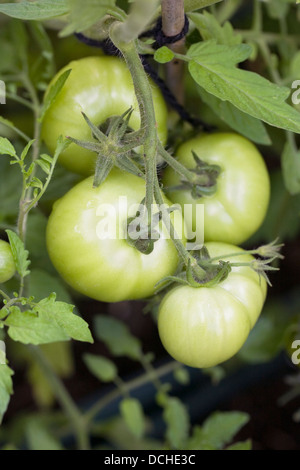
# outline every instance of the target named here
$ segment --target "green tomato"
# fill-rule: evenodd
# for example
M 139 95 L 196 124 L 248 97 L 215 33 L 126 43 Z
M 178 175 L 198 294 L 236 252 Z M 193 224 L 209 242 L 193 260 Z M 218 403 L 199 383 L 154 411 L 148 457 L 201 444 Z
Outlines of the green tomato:
M 221 168 L 221 172 L 217 179 L 217 188 L 215 194 L 194 199 L 189 190 L 176 189 L 168 190 L 169 187 L 179 186 L 180 176 L 170 167 L 166 169 L 163 180 L 168 198 L 175 203 L 179 203 L 183 208 L 185 204 L 192 204 L 195 208 L 196 204 L 204 204 L 204 241 L 220 241 L 240 245 L 256 232 L 265 218 L 268 207 L 270 195 L 270 184 L 269 175 L 264 161 L 261 155 L 253 144 L 245 138 L 233 133 L 217 133 L 195 137 L 182 144 L 178 149 L 176 155 L 178 160 L 189 169 L 195 168 L 195 161 L 192 154 L 193 150 L 202 161 L 217 165 Z M 191 214 L 191 220 L 186 221 L 194 230 L 203 230 L 203 227 L 195 228 L 195 217 Z
M 72 288 L 89 297 L 103 302 L 112 302 L 145 298 L 154 294 L 156 283 L 164 277 L 175 272 L 178 262 L 178 254 L 173 242 L 167 235 L 163 223 L 156 227 L 163 236 L 155 242 L 153 251 L 149 254 L 144 254 L 130 244 L 126 237 L 128 216 L 133 217 L 145 196 L 145 181 L 133 175 L 114 169 L 103 183 L 97 188 L 93 188 L 93 177 L 89 177 L 80 182 L 54 204 L 47 228 L 47 245 L 49 254 L 53 264 L 62 277 Z M 170 215 L 178 235 L 184 232 L 182 216 L 178 210 Z M 154 206 L 153 213 L 157 212 Z M 166 204 L 170 204 L 166 198 Z
M 11 249 L 9 243 L 3 240 L 0 240 L 0 283 L 4 283 L 11 279 L 14 275 L 16 271 L 15 263 L 13 257 Z
M 61 135 L 87 141 L 93 140 L 89 126 L 85 121 L 81 113 L 84 112 L 91 121 L 97 126 L 101 126 L 111 117 L 115 115 L 121 115 L 132 106 L 133 112 L 129 124 L 132 129 L 137 130 L 140 126 L 140 116 L 138 104 L 133 85 L 131 75 L 124 61 L 120 58 L 103 56 L 104 57 L 88 57 L 73 61 L 68 65 L 61 69 L 51 82 L 47 91 L 46 96 L 51 87 L 58 79 L 64 71 L 71 69 L 71 73 L 59 94 L 48 110 L 43 121 L 42 132 L 42 137 L 50 152 L 54 153 L 58 137 Z M 72 143 L 61 155 L 59 160 L 62 165 L 72 172 L 87 176 L 93 173 L 97 154 Z M 159 88 L 152 84 L 153 100 L 157 122 L 158 136 L 164 146 L 167 139 L 167 108 Z
M 227 278 L 222 282 L 212 287 L 199 287 L 181 286 L 171 289 L 162 300 L 158 315 L 158 329 L 161 340 L 167 352 L 178 361 L 189 366 L 197 368 L 205 368 L 214 366 L 224 362 L 236 354 L 245 342 L 251 330 L 254 326 L 262 310 L 266 296 L 267 288 L 265 279 L 261 277 L 249 266 L 233 267 Z M 242 252 L 242 248 L 219 242 L 208 242 L 206 245 L 211 257 L 225 255 L 224 260 L 235 262 L 249 262 L 254 258 L 247 254 L 226 258 L 227 254 Z

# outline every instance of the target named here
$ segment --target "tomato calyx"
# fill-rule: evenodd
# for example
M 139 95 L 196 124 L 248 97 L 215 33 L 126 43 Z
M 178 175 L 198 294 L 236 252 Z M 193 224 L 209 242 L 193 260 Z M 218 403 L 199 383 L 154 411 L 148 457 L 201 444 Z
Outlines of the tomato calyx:
M 188 177 L 184 176 L 181 180 L 179 185 L 167 188 L 168 191 L 179 190 L 189 190 L 194 200 L 203 197 L 212 195 L 216 192 L 217 188 L 217 180 L 221 172 L 220 166 L 213 164 L 209 164 L 200 159 L 196 153 L 197 152 L 191 151 L 196 164 L 195 168 L 189 169 L 188 172 Z
M 212 263 L 208 251 L 204 245 L 201 249 L 192 253 L 186 266 L 183 262 L 178 268 L 177 273 L 173 276 L 166 277 L 157 284 L 158 288 L 157 293 L 175 283 L 186 285 L 196 288 L 205 287 L 212 287 L 225 280 L 231 271 L 231 262 L 220 260 L 218 264 Z
M 221 256 L 211 257 L 205 245 L 199 250 L 191 252 L 187 263 L 182 262 L 179 266 L 177 271 L 174 276 L 168 276 L 161 280 L 157 285 L 157 294 L 174 283 L 188 285 L 196 288 L 205 287 L 212 287 L 225 280 L 234 267 L 239 267 L 246 266 L 250 268 L 265 279 L 268 285 L 272 286 L 269 277 L 267 273 L 279 270 L 279 268 L 273 265 L 274 261 L 284 258 L 280 251 L 283 244 L 276 244 L 276 239 L 275 241 L 252 250 L 239 251 L 235 253 L 231 253 Z M 239 262 L 229 261 L 228 259 L 243 255 L 253 255 L 252 261 Z
M 90 151 L 97 153 L 97 159 L 94 180 L 94 187 L 99 187 L 107 177 L 114 166 L 140 177 L 145 177 L 139 157 L 134 150 L 143 143 L 144 135 L 143 130 L 136 131 L 132 131 L 129 125 L 129 121 L 134 109 L 130 108 L 120 116 L 113 116 L 109 118 L 105 124 L 101 126 L 103 130 L 92 123 L 88 117 L 82 112 L 83 117 L 89 126 L 91 130 L 92 135 L 95 140 L 91 141 L 82 141 L 70 136 L 66 137 L 74 143 Z

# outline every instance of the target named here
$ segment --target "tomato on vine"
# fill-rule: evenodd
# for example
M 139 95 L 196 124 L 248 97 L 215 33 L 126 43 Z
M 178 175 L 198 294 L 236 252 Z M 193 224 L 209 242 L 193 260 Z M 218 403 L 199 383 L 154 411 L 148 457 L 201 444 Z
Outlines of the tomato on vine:
M 71 72 L 66 82 L 56 98 L 47 111 L 43 120 L 42 137 L 50 152 L 54 153 L 58 137 L 62 135 L 66 137 L 70 136 L 79 140 L 87 141 L 91 140 L 91 130 L 81 114 L 84 113 L 95 126 L 103 126 L 110 117 L 123 114 L 133 106 L 133 111 L 128 125 L 134 130 L 138 130 L 140 126 L 140 113 L 130 72 L 121 58 L 106 56 L 100 57 L 88 57 L 73 61 L 59 71 L 50 84 L 48 90 L 53 86 L 64 72 L 71 68 Z M 62 165 L 72 172 L 87 176 L 92 174 L 95 166 L 96 154 L 73 143 L 62 154 L 59 160 Z M 151 83 L 158 135 L 163 145 L 167 142 L 167 108 L 162 95 L 158 87 Z
M 206 368 L 220 364 L 235 355 L 245 342 L 251 330 L 254 326 L 262 310 L 266 298 L 267 288 L 266 280 L 257 274 L 249 265 L 245 266 L 233 266 L 226 279 L 210 287 L 193 287 L 186 285 L 181 285 L 170 290 L 163 299 L 159 307 L 158 320 L 158 329 L 161 341 L 168 353 L 179 362 L 195 368 Z M 211 258 L 222 256 L 222 260 L 237 263 L 250 263 L 254 258 L 249 254 L 245 254 L 241 248 L 220 242 L 208 242 L 206 246 Z M 227 255 L 240 252 L 241 254 L 231 258 Z
M 4 283 L 11 279 L 14 275 L 16 271 L 16 268 L 11 249 L 9 243 L 3 240 L 0 240 L 0 283 Z
M 270 181 L 266 165 L 260 153 L 250 141 L 239 135 L 232 133 L 213 133 L 196 137 L 181 144 L 176 153 L 177 160 L 186 167 L 198 173 L 204 182 L 198 193 L 193 195 L 190 188 L 184 182 L 180 181 L 180 176 L 170 167 L 166 168 L 163 180 L 167 196 L 173 203 L 179 203 L 183 208 L 185 204 L 204 204 L 204 235 L 205 241 L 219 241 L 239 245 L 245 241 L 258 230 L 265 217 L 268 207 L 270 195 Z M 193 216 L 189 222 L 196 231 L 195 220 Z
M 113 169 L 104 182 L 97 188 L 93 188 L 93 177 L 89 177 L 78 184 L 59 200 L 55 204 L 49 219 L 47 230 L 47 241 L 48 251 L 53 264 L 64 280 L 77 291 L 91 298 L 106 302 L 117 302 L 123 300 L 140 299 L 154 295 L 156 282 L 175 271 L 178 263 L 178 254 L 172 240 L 168 238 L 167 233 L 154 242 L 153 251 L 149 254 L 145 254 L 130 243 L 127 231 L 128 216 L 134 216 L 130 208 L 138 208 L 145 196 L 145 180 L 134 175 Z M 175 211 L 170 215 L 178 234 L 182 233 L 183 225 L 181 212 Z M 165 204 L 170 205 L 169 201 L 165 198 Z

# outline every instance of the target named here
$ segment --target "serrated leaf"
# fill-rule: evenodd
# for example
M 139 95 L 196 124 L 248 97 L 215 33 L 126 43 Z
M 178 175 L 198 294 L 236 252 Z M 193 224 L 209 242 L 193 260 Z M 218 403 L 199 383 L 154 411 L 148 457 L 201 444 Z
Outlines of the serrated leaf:
M 21 240 L 16 233 L 10 230 L 6 230 L 8 237 L 17 271 L 22 278 L 25 278 L 30 272 L 28 268 L 30 264 L 30 260 L 28 258 L 29 252 L 25 249 L 24 244 Z
M 90 372 L 102 382 L 109 382 L 113 381 L 116 377 L 118 373 L 117 368 L 113 362 L 106 358 L 101 356 L 97 356 L 90 354 L 85 354 L 83 357 L 84 361 Z
M 166 435 L 166 439 L 173 449 L 179 449 L 184 448 L 188 437 L 189 431 L 190 426 L 189 415 L 185 406 L 177 397 L 167 397 L 166 401 L 164 405 L 163 417 L 165 422 L 167 426 Z
M 143 437 L 145 429 L 145 418 L 143 409 L 141 404 L 138 399 L 130 398 L 126 398 L 121 401 L 120 406 L 120 411 L 123 418 L 128 428 L 135 437 L 139 439 Z
M 70 10 L 69 20 L 69 24 L 60 32 L 60 36 L 64 37 L 74 33 L 79 33 L 86 30 L 93 25 L 103 17 L 111 10 L 115 7 L 116 0 L 106 0 L 99 2 L 99 0 L 85 0 L 84 4 L 81 0 L 67 0 L 68 5 Z
M 50 106 L 54 103 L 56 99 L 63 87 L 69 76 L 71 72 L 71 69 L 68 69 L 61 74 L 55 82 L 51 85 L 49 90 L 46 94 L 44 101 L 43 106 L 39 120 L 41 122 L 45 116 Z
M 34 307 L 33 312 L 38 314 L 38 316 L 56 323 L 65 333 L 68 337 L 78 341 L 93 343 L 93 339 L 87 323 L 79 316 L 73 313 L 74 306 L 64 302 L 56 301 L 56 294 L 51 294 L 49 297 L 42 300 Z
M 167 63 L 173 60 L 174 56 L 174 52 L 172 50 L 165 46 L 162 47 L 155 51 L 154 58 L 156 61 L 162 64 Z
M 214 4 L 218 3 L 223 0 L 184 0 L 184 6 L 185 12 L 189 12 L 205 8 Z
M 281 160 L 282 170 L 284 183 L 286 188 L 291 195 L 296 195 L 300 193 L 300 151 L 293 147 L 290 142 L 286 142 L 283 152 Z
M 140 360 L 142 353 L 141 343 L 137 338 L 132 335 L 125 324 L 112 317 L 100 316 L 100 315 L 95 318 L 95 334 L 97 338 L 105 343 L 113 355 L 118 356 L 127 356 L 134 360 Z
M 16 151 L 14 147 L 7 138 L 0 137 L 0 154 L 5 155 L 16 156 Z
M 263 123 L 259 120 L 241 111 L 228 101 L 223 101 L 211 94 L 206 92 L 203 88 L 199 87 L 198 90 L 202 100 L 212 109 L 215 114 L 234 130 L 257 144 L 267 145 L 271 145 L 271 140 Z
M 232 46 L 227 46 L 218 44 L 214 41 L 207 41 L 192 45 L 187 54 L 189 70 L 194 80 L 209 93 L 213 94 L 223 101 L 228 101 L 242 111 L 273 126 L 300 133 L 300 114 L 292 107 L 285 102 L 289 96 L 290 89 L 276 85 L 256 73 L 237 68 L 236 64 L 245 60 L 251 54 L 251 47 L 247 45 L 243 44 Z
M 0 364 L 0 425 L 1 423 L 4 415 L 7 409 L 10 399 L 10 398 L 13 393 L 13 386 L 12 377 L 14 373 L 6 364 Z
M 20 19 L 25 20 L 38 20 L 40 21 L 60 16 L 66 14 L 68 10 L 67 0 L 39 0 L 34 2 L 28 1 L 23 1 L 19 3 L 12 3 L 0 4 L 0 12 L 11 17 Z
M 12 306 L 10 315 L 7 318 L 4 323 L 8 328 L 8 334 L 12 340 L 27 344 L 37 345 L 69 340 L 70 338 L 60 326 L 48 316 L 42 315 L 38 315 L 31 311 L 27 311 L 21 312 L 19 308 Z

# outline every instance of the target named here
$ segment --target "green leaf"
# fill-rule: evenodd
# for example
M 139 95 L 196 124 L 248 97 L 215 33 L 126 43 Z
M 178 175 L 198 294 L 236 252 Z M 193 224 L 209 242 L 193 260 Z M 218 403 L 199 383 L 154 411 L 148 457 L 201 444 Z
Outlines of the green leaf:
M 17 271 L 22 278 L 25 278 L 30 272 L 28 268 L 30 264 L 30 260 L 28 258 L 29 252 L 25 249 L 24 244 L 21 240 L 16 233 L 10 230 L 6 230 L 9 240 L 13 256 Z
M 8 328 L 8 336 L 15 341 L 25 344 L 31 344 L 36 345 L 69 340 L 70 338 L 58 324 L 46 315 L 37 315 L 31 311 L 27 311 L 21 312 L 18 307 L 12 307 L 10 314 L 4 323 Z
M 5 155 L 16 156 L 16 151 L 14 147 L 7 138 L 0 137 L 0 154 Z
M 105 343 L 113 355 L 118 356 L 127 356 L 134 360 L 140 360 L 142 353 L 141 345 L 139 340 L 131 334 L 129 330 L 125 324 L 112 317 L 100 316 L 95 317 L 95 334 L 97 338 Z
M 41 122 L 44 118 L 46 114 L 47 111 L 54 102 L 62 89 L 69 76 L 71 72 L 71 69 L 67 69 L 69 70 L 64 71 L 55 82 L 51 85 L 49 90 L 46 95 L 45 98 L 43 106 L 39 120 Z
M 128 428 L 135 437 L 139 439 L 143 437 L 145 429 L 145 418 L 143 409 L 141 403 L 137 399 L 131 398 L 126 398 L 121 401 L 120 406 L 120 410 L 122 417 L 123 417 Z
M 117 368 L 113 362 L 106 358 L 101 356 L 97 356 L 90 354 L 85 354 L 83 357 L 84 361 L 88 368 L 90 372 L 102 382 L 110 382 L 114 380 L 117 376 L 118 372 Z
M 251 54 L 251 47 L 244 44 L 229 46 L 217 44 L 214 40 L 194 44 L 190 48 L 187 55 L 189 71 L 194 80 L 209 93 L 217 97 L 223 101 L 228 101 L 242 111 L 273 126 L 300 133 L 300 114 L 285 102 L 289 96 L 290 90 L 272 83 L 263 77 L 255 73 L 237 68 L 236 64 L 245 60 Z
M 227 125 L 240 134 L 245 136 L 245 137 L 258 144 L 267 145 L 271 145 L 271 140 L 263 123 L 259 120 L 241 111 L 228 101 L 223 101 L 211 94 L 206 92 L 203 88 L 199 87 L 198 90 L 202 100 L 212 109 L 216 116 L 223 120 Z
M 37 1 L 23 1 L 19 3 L 12 3 L 0 4 L 0 12 L 14 18 L 25 20 L 36 20 L 40 21 L 60 16 L 65 14 L 69 11 L 68 5 L 66 0 L 39 0 Z
M 186 408 L 182 402 L 176 397 L 172 397 L 166 396 L 166 401 L 164 405 L 163 417 L 165 422 L 167 426 L 166 434 L 166 438 L 172 449 L 182 449 L 185 445 L 188 437 L 189 431 L 190 426 L 189 415 Z
M 184 0 L 184 6 L 185 12 L 189 12 L 205 8 L 214 4 L 218 3 L 223 0 Z
M 69 19 L 70 23 L 60 32 L 60 36 L 63 37 L 72 34 L 76 32 L 78 33 L 86 30 L 93 25 L 108 13 L 109 11 L 114 9 L 116 1 L 114 0 L 104 0 L 100 2 L 97 0 L 86 0 L 83 3 L 82 0 L 66 0 L 69 6 L 70 12 Z
M 189 441 L 188 449 L 193 450 L 218 450 L 223 448 L 223 446 L 231 442 L 233 438 L 237 433 L 249 420 L 248 414 L 241 412 L 237 412 L 215 412 L 209 416 L 202 426 L 195 426 L 193 430 L 193 434 Z
M 189 16 L 196 26 L 200 33 L 202 37 L 205 41 L 215 39 L 218 44 L 222 44 L 230 46 L 237 45 L 242 43 L 242 36 L 236 33 L 232 26 L 230 22 L 226 21 L 224 25 L 220 25 L 216 18 L 211 14 L 206 11 L 202 14 L 198 13 L 191 13 Z
M 290 144 L 290 142 L 286 142 L 283 152 L 281 160 L 282 169 L 285 186 L 291 195 L 295 195 L 300 193 L 300 151 Z
M 165 46 L 162 47 L 155 51 L 154 58 L 156 61 L 162 64 L 167 63 L 173 60 L 174 56 L 174 52 L 172 50 Z
M 13 393 L 13 388 L 12 375 L 15 373 L 5 364 L 0 364 L 0 425 L 1 423 L 4 415 L 7 409 L 10 399 L 10 397 Z
M 74 306 L 64 302 L 56 301 L 56 294 L 51 294 L 49 297 L 42 300 L 34 307 L 33 312 L 38 314 L 42 318 L 56 323 L 68 337 L 78 341 L 93 343 L 93 339 L 87 323 L 79 316 L 73 313 Z

